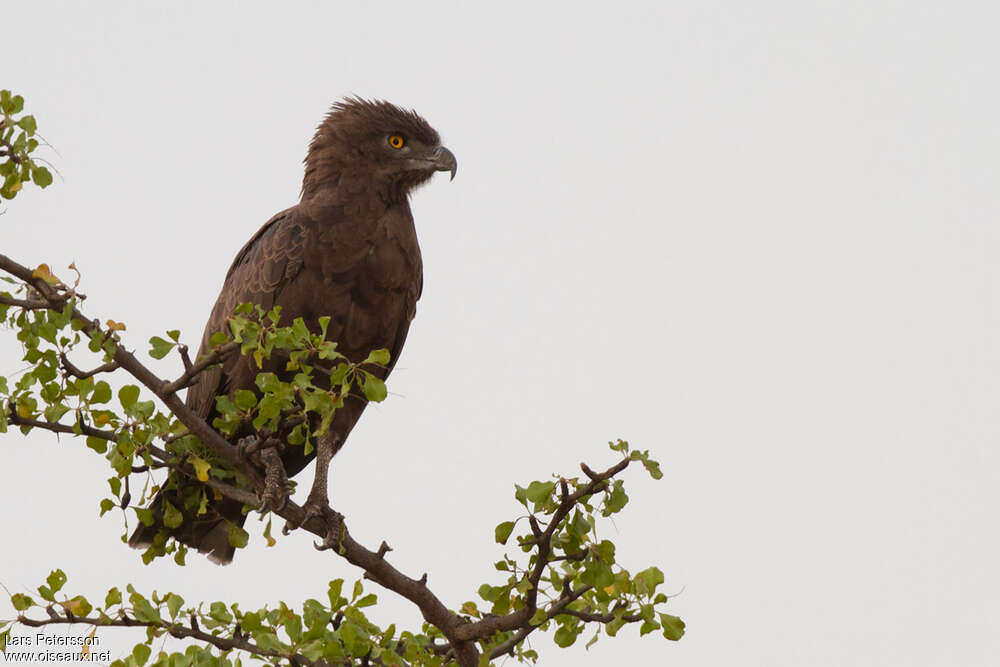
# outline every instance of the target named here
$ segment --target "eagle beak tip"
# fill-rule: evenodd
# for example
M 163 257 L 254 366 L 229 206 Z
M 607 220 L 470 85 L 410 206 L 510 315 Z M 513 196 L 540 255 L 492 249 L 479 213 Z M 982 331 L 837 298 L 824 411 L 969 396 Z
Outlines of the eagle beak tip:
M 457 160 L 452 152 L 448 148 L 441 146 L 438 150 L 436 162 L 440 171 L 446 171 L 450 172 L 450 181 L 453 181 L 457 171 Z

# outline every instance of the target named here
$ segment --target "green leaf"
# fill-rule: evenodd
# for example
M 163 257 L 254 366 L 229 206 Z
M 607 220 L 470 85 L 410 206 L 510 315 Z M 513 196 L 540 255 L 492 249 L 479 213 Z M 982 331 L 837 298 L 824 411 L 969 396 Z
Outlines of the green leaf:
M 129 600 L 133 609 L 133 614 L 136 619 L 145 623 L 154 623 L 158 624 L 162 623 L 162 619 L 157 611 L 146 598 L 137 593 L 131 593 Z
M 595 549 L 599 558 L 605 563 L 609 564 L 614 564 L 615 560 L 615 544 L 609 540 L 603 540 L 598 544 L 596 545 Z
M 611 570 L 610 564 L 604 562 L 598 559 L 594 559 L 588 561 L 584 571 L 580 577 L 582 583 L 592 586 L 597 589 L 603 589 L 614 583 L 614 576 Z
M 359 649 L 358 640 L 358 631 L 356 625 L 351 622 L 346 622 L 341 625 L 339 630 L 342 641 L 346 650 L 353 655 Z
M 590 525 L 584 518 L 578 508 L 574 513 L 572 520 L 567 523 L 567 528 L 571 535 L 580 540 L 589 532 Z
M 121 592 L 115 587 L 108 591 L 105 601 L 105 609 L 117 604 L 120 604 L 122 600 Z
M 607 494 L 604 501 L 604 507 L 602 512 L 602 516 L 608 517 L 624 508 L 628 501 L 628 497 L 624 490 L 623 482 L 617 479 L 613 484 L 610 493 Z
M 48 186 L 54 181 L 51 173 L 45 166 L 32 166 L 31 171 L 32 180 L 40 187 L 44 188 Z
M 35 118 L 31 115 L 25 115 L 14 124 L 23 129 L 29 136 L 34 135 L 37 130 L 37 124 Z
M 377 603 L 377 596 L 375 593 L 371 593 L 364 596 L 357 601 L 354 605 L 357 608 L 361 608 L 373 605 Z
M 61 603 L 64 609 L 68 612 L 81 617 L 87 616 L 93 608 L 91 604 L 82 595 L 78 595 Z
M 500 544 L 506 544 L 515 525 L 515 521 L 507 521 L 499 524 L 495 527 L 495 541 Z
M 100 505 L 100 516 L 102 516 L 109 511 L 111 511 L 117 505 L 111 500 L 106 498 L 101 500 Z
M 382 348 L 371 352 L 368 356 L 362 363 L 371 363 L 386 366 L 390 360 L 390 355 L 388 349 Z
M 102 454 L 106 453 L 108 445 L 108 441 L 103 438 L 95 436 L 87 436 L 86 441 L 86 445 L 97 453 Z
M 228 535 L 228 541 L 230 545 L 236 548 L 242 548 L 247 545 L 249 537 L 248 533 L 240 526 L 231 522 Z
M 102 380 L 97 383 L 90 399 L 90 403 L 97 404 L 106 403 L 111 400 L 112 394 L 110 386 L 107 382 Z
M 684 635 L 685 629 L 685 623 L 679 617 L 667 614 L 659 613 L 660 623 L 663 629 L 663 635 L 667 640 L 677 641 Z
M 277 392 L 281 387 L 281 383 L 276 374 L 269 372 L 263 372 L 257 374 L 255 382 L 259 389 L 264 392 Z
M 226 606 L 222 601 L 211 602 L 209 615 L 212 619 L 224 624 L 228 624 L 233 620 L 233 616 L 228 610 Z
M 530 483 L 526 490 L 525 496 L 527 500 L 532 502 L 538 505 L 549 499 L 555 487 L 555 482 L 545 482 L 535 481 Z
M 565 626 L 560 626 L 554 634 L 554 640 L 557 645 L 563 648 L 569 647 L 576 641 L 579 631 L 573 628 Z
M 636 593 L 640 595 L 647 596 L 652 594 L 657 586 L 664 583 L 664 576 L 661 570 L 656 567 L 651 567 L 636 574 L 633 578 Z
M 343 579 L 330 580 L 328 595 L 332 609 L 337 609 L 343 604 L 341 594 L 344 581 Z
M 167 528 L 176 529 L 183 523 L 183 515 L 175 506 L 165 499 L 164 498 L 163 507 L 163 523 Z
M 275 634 L 270 632 L 258 632 L 253 634 L 254 640 L 261 650 L 280 652 L 283 648 L 281 643 Z
M 133 649 L 132 656 L 140 667 L 146 663 L 151 653 L 150 647 L 144 644 L 137 644 Z
M 374 402 L 381 402 L 387 397 L 387 390 L 383 381 L 371 373 L 364 371 L 364 379 L 362 385 L 362 391 L 367 399 Z
M 11 596 L 11 602 L 16 611 L 24 611 L 35 604 L 32 598 L 22 594 L 18 593 Z
M 64 414 L 70 410 L 70 406 L 59 404 L 51 405 L 45 408 L 44 412 L 44 416 L 47 422 L 52 423 L 56 423 Z
M 629 450 L 629 445 L 626 441 L 619 439 L 618 441 L 608 443 L 611 450 L 621 452 L 627 453 Z
M 235 393 L 235 403 L 238 408 L 243 411 L 246 411 L 251 409 L 257 405 L 257 397 L 252 391 L 241 389 Z
M 138 399 L 139 395 L 139 388 L 135 385 L 126 385 L 119 390 L 118 395 L 119 400 L 123 408 L 127 409 L 134 405 Z
M 61 569 L 55 569 L 47 577 L 46 582 L 53 593 L 58 592 L 67 581 L 67 577 Z
M 302 626 L 300 617 L 296 615 L 292 615 L 285 620 L 284 627 L 286 632 L 293 643 L 297 643 L 301 640 L 302 634 Z
M 38 130 L 38 123 L 35 122 L 35 116 L 24 116 L 14 124 L 26 132 L 27 132 L 29 137 Z
M 166 332 L 169 338 L 170 338 L 175 342 L 179 342 L 180 330 L 175 329 L 173 330 L 169 330 Z
M 152 336 L 149 340 L 151 347 L 149 354 L 153 359 L 162 359 L 172 350 L 175 345 L 175 343 L 166 340 L 158 336 Z
M 221 415 L 230 416 L 238 412 L 236 407 L 227 395 L 223 394 L 216 397 L 216 408 Z

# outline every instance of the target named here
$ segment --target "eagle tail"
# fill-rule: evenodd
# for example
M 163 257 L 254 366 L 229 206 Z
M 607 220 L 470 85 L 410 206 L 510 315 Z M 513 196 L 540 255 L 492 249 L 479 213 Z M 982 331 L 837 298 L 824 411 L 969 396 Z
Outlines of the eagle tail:
M 246 518 L 242 511 L 242 504 L 227 498 L 208 501 L 204 513 L 194 515 L 178 509 L 184 507 L 180 490 L 170 488 L 170 483 L 158 493 L 149 506 L 152 520 L 150 524 L 140 523 L 129 538 L 128 545 L 137 549 L 147 549 L 155 546 L 164 547 L 168 536 L 207 555 L 209 559 L 220 565 L 228 564 L 233 558 L 236 549 L 230 542 L 230 535 L 233 523 L 241 528 Z M 175 512 L 179 511 L 184 521 L 175 528 L 168 527 L 164 521 L 165 499 Z

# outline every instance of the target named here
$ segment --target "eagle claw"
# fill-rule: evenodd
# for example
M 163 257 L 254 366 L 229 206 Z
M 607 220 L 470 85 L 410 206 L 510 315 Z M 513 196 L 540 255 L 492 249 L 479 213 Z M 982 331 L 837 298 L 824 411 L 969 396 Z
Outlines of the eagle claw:
M 297 523 L 287 521 L 282 531 L 286 536 L 290 531 L 298 528 L 306 524 L 313 518 L 319 518 L 323 521 L 327 528 L 326 534 L 321 543 L 314 543 L 314 547 L 319 551 L 331 549 L 339 544 L 344 516 L 331 508 L 327 502 L 316 500 L 310 497 L 303 506 L 304 514 L 303 519 Z
M 329 550 L 339 546 L 343 535 L 344 519 L 343 515 L 333 510 L 329 506 L 325 506 L 319 509 L 326 527 L 326 534 L 321 543 L 314 542 L 314 548 L 319 551 Z

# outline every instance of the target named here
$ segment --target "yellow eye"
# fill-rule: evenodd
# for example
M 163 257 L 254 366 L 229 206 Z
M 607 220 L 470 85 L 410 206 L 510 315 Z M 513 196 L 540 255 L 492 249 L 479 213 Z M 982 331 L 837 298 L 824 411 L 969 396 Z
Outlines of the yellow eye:
M 403 137 L 399 135 L 391 135 L 388 139 L 389 145 L 395 149 L 401 149 L 405 145 L 405 141 Z

